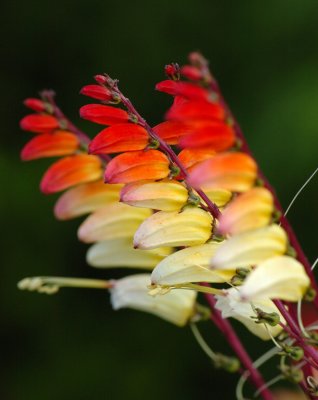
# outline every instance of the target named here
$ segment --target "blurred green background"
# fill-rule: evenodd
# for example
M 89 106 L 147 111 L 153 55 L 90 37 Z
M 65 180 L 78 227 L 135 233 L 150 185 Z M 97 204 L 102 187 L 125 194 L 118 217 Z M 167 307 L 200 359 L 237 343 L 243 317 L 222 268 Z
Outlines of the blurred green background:
M 41 175 L 50 162 L 46 160 L 23 164 L 19 159 L 19 151 L 31 135 L 19 131 L 18 121 L 27 112 L 22 105 L 23 98 L 36 95 L 41 88 L 54 88 L 58 94 L 57 100 L 67 115 L 93 136 L 98 127 L 79 121 L 78 108 L 87 101 L 77 94 L 83 85 L 91 82 L 93 74 L 105 72 L 119 79 L 121 87 L 152 125 L 159 122 L 169 103 L 168 96 L 153 91 L 155 83 L 163 78 L 163 66 L 171 61 L 185 63 L 187 53 L 199 49 L 206 55 L 227 99 L 236 115 L 263 170 L 275 187 L 284 207 L 317 166 L 318 133 L 318 2 L 314 0 L 290 1 L 252 1 L 180 0 L 142 1 L 58 0 L 54 1 L 16 0 L 2 5 L 1 37 L 4 41 L 1 69 L 2 86 L 1 205 L 2 230 L 1 325 L 1 358 L 3 370 L 1 374 L 0 398 L 4 400 L 135 399 L 193 399 L 197 398 L 234 399 L 234 388 L 237 377 L 213 369 L 205 355 L 201 353 L 188 328 L 180 329 L 149 315 L 130 311 L 112 312 L 107 294 L 96 291 L 63 290 L 53 297 L 17 291 L 16 282 L 25 276 L 40 275 L 58 275 L 104 277 L 120 276 L 118 272 L 93 270 L 85 264 L 86 246 L 77 242 L 76 231 L 79 221 L 56 222 L 51 210 L 57 196 L 45 197 L 39 193 L 38 186 Z M 318 180 L 317 176 L 302 195 L 290 213 L 290 219 L 310 260 L 317 258 L 317 210 Z M 228 346 L 212 326 L 205 324 L 201 329 L 213 349 L 230 353 Z M 261 343 L 244 330 L 240 330 L 244 342 L 248 344 L 253 358 L 259 355 L 270 345 Z M 268 367 L 264 372 L 268 379 L 277 373 L 275 367 Z

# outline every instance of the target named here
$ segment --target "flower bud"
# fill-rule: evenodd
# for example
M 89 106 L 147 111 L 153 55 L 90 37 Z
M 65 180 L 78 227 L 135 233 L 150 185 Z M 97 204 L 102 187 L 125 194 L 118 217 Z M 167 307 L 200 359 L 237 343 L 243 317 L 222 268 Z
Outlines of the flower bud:
M 208 212 L 196 207 L 187 207 L 181 212 L 174 211 L 170 212 L 160 211 L 154 214 L 142 223 L 136 232 L 134 238 L 134 247 L 144 249 L 151 249 L 164 246 L 192 246 L 205 243 L 210 237 L 212 229 L 212 218 Z
M 20 128 L 23 130 L 30 131 L 36 133 L 48 133 L 60 127 L 59 122 L 56 118 L 50 115 L 42 114 L 30 114 L 26 116 L 20 121 Z
M 55 217 L 60 220 L 66 220 L 90 213 L 109 204 L 115 203 L 119 201 L 119 192 L 123 185 L 108 184 L 104 184 L 103 180 L 99 180 L 94 182 L 85 183 L 70 189 L 61 195 L 55 205 L 54 210 Z
M 112 268 L 117 267 L 145 269 L 152 269 L 164 258 L 171 253 L 172 249 L 167 247 L 164 247 L 152 250 L 142 250 L 134 249 L 132 243 L 132 237 L 126 238 L 111 239 L 97 243 L 90 247 L 87 253 L 87 261 L 89 265 L 99 268 Z
M 29 141 L 23 148 L 21 152 L 21 159 L 25 161 L 48 157 L 51 157 L 69 155 L 75 153 L 78 149 L 80 144 L 78 139 L 72 132 L 59 130 L 53 133 L 45 133 L 36 136 Z
M 129 116 L 127 112 L 123 109 L 117 108 L 111 106 L 96 104 L 88 104 L 81 107 L 80 110 L 80 114 L 81 118 L 103 125 L 112 125 L 120 123 L 125 123 L 129 121 Z
M 92 243 L 98 241 L 103 241 L 111 239 L 126 238 L 132 238 L 132 237 L 139 226 L 145 219 L 151 215 L 151 211 L 147 209 L 142 209 L 133 207 L 120 203 L 113 203 L 105 206 L 95 211 L 95 212 L 85 219 L 78 229 L 78 236 L 80 240 L 86 243 Z
M 240 195 L 236 198 L 226 207 L 221 216 L 219 222 L 218 231 L 223 235 L 227 234 L 234 235 L 248 230 L 260 228 L 268 224 L 270 221 L 274 206 L 272 194 L 265 188 L 254 188 Z
M 161 152 L 157 150 L 149 150 L 147 151 L 138 151 L 122 153 L 111 160 L 108 164 L 105 171 L 105 182 L 112 183 L 128 183 L 146 179 L 153 180 L 167 178 L 170 172 L 168 158 Z
M 141 181 L 135 182 L 125 185 L 121 192 L 121 201 L 127 204 L 137 207 L 145 207 L 157 210 L 170 211 L 180 210 L 187 202 L 188 196 L 188 191 L 182 184 L 174 180 L 163 180 L 161 181 Z
M 42 178 L 40 185 L 41 191 L 46 194 L 58 192 L 81 183 L 94 181 L 100 178 L 102 173 L 102 165 L 99 157 L 82 154 L 77 154 L 75 155 L 63 158 L 51 165 Z
M 156 90 L 175 96 L 182 96 L 190 100 L 201 100 L 205 101 L 209 100 L 209 92 L 205 89 L 197 85 L 191 83 L 178 81 L 178 82 L 171 80 L 166 80 L 158 83 L 156 86 Z
M 181 121 L 181 122 L 185 120 L 189 121 L 198 120 L 225 120 L 225 110 L 220 104 L 207 102 L 208 101 L 193 101 L 195 100 L 187 101 L 179 101 L 179 98 L 168 111 L 166 114 L 166 119 L 170 120 Z
M 106 87 L 99 85 L 86 85 L 81 89 L 80 94 L 99 100 L 104 101 L 108 101 L 112 100 L 112 94 Z
M 28 98 L 24 100 L 23 104 L 27 107 L 33 110 L 38 112 L 42 112 L 47 110 L 47 107 L 45 102 L 39 99 L 35 98 Z
M 249 231 L 240 234 L 232 237 L 224 241 L 217 251 L 211 261 L 211 267 L 217 269 L 235 269 L 239 267 L 253 266 L 272 257 L 284 254 L 287 247 L 287 237 L 285 231 L 280 227 L 276 225 L 272 225 L 267 227 Z
M 182 76 L 183 75 L 186 78 L 190 80 L 197 81 L 202 79 L 203 78 L 202 73 L 199 69 L 193 66 L 187 65 L 184 66 L 182 66 L 180 71 Z
M 145 149 L 149 142 L 149 136 L 146 130 L 139 125 L 128 123 L 123 124 L 116 124 L 104 129 L 93 139 L 89 145 L 89 154 L 105 154 L 141 150 Z

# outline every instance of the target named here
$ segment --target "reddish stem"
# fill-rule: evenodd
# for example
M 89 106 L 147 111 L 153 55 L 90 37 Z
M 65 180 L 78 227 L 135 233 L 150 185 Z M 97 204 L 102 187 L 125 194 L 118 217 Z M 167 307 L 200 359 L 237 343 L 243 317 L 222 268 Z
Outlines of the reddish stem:
M 244 367 L 248 370 L 249 374 L 249 378 L 258 389 L 262 388 L 260 393 L 264 400 L 272 400 L 273 398 L 271 393 L 264 385 L 265 383 L 259 371 L 255 368 L 251 359 L 242 344 L 239 338 L 233 329 L 229 321 L 223 318 L 219 310 L 215 308 L 216 301 L 213 295 L 209 294 L 205 294 L 206 299 L 210 306 L 213 311 L 214 320 L 217 321 L 219 327 L 222 332 L 230 345 L 241 361 Z

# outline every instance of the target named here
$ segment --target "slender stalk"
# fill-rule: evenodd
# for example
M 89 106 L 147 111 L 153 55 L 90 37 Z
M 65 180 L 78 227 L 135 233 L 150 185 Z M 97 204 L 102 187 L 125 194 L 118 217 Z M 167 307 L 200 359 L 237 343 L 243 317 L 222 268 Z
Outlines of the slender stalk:
M 55 92 L 51 90 L 43 90 L 40 94 L 40 96 L 52 106 L 54 115 L 60 120 L 64 121 L 66 125 L 66 129 L 67 129 L 75 134 L 84 145 L 88 145 L 91 141 L 89 137 L 72 123 L 65 115 L 62 111 L 57 105 L 55 101 Z

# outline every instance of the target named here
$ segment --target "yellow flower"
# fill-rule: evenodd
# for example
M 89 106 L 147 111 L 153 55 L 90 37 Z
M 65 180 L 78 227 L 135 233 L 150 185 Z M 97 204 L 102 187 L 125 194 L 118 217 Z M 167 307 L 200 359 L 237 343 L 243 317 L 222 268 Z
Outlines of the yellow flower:
M 192 246 L 205 243 L 210 237 L 212 229 L 212 218 L 208 212 L 196 207 L 187 207 L 182 212 L 172 211 L 170 212 L 160 211 L 154 214 L 143 222 L 135 233 L 134 240 L 134 247 L 142 249 L 151 249 L 164 246 Z
M 148 288 L 150 281 L 150 274 L 139 274 L 126 277 L 113 282 L 113 286 L 110 290 L 111 294 L 111 302 L 114 309 L 117 310 L 123 308 L 130 308 L 150 313 L 155 315 L 179 326 L 184 326 L 194 314 L 194 309 L 196 298 L 196 292 L 188 290 L 174 290 L 164 295 L 150 296 Z

